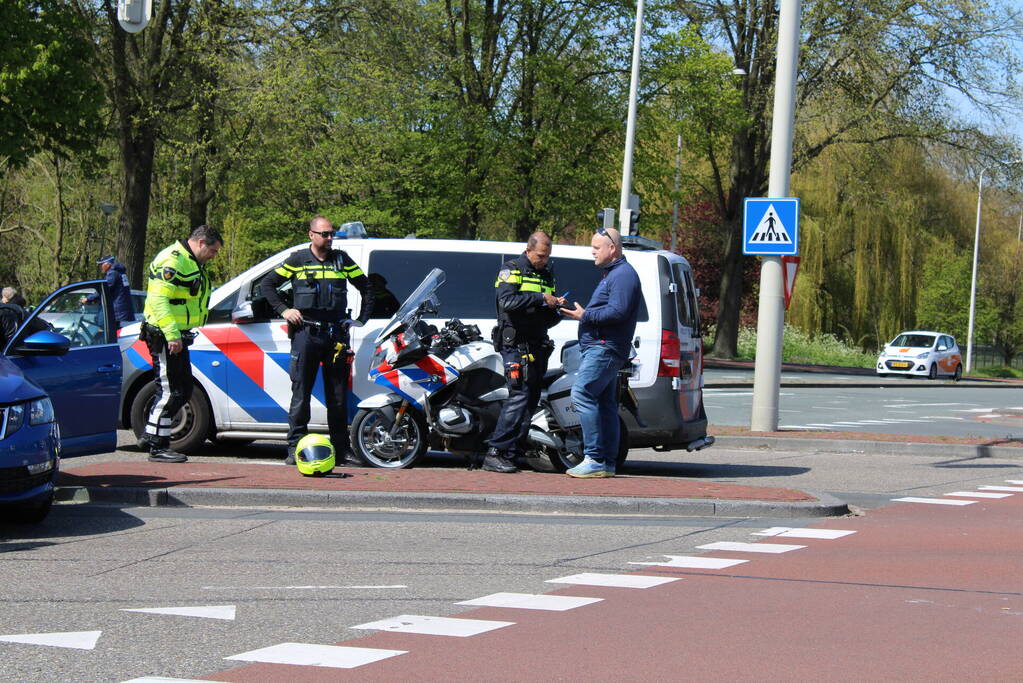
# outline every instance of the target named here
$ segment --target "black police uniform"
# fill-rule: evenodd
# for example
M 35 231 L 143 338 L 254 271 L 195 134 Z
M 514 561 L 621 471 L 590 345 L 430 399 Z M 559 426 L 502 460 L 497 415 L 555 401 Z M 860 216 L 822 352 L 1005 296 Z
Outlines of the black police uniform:
M 495 344 L 503 356 L 509 396 L 503 404 L 501 414 L 494 432 L 487 443 L 490 448 L 484 468 L 489 470 L 495 456 L 510 458 L 521 455 L 531 419 L 539 400 L 542 380 L 554 345 L 547 336 L 547 330 L 560 321 L 559 312 L 544 303 L 544 294 L 554 294 L 555 282 L 553 269 L 549 266 L 542 270 L 535 269 L 524 254 L 504 264 L 496 280 L 497 317 L 498 323 L 495 333 Z
M 292 281 L 293 308 L 299 310 L 307 323 L 297 328 L 289 325 L 289 334 L 292 340 L 289 372 L 292 382 L 292 398 L 289 413 L 289 454 L 293 453 L 298 442 L 308 431 L 311 393 L 318 369 L 322 365 L 329 435 L 340 463 L 350 451 L 347 404 L 350 356 L 347 326 L 340 324 L 347 314 L 347 281 L 351 282 L 362 294 L 362 310 L 358 320 L 365 321 L 372 311 L 374 298 L 373 290 L 366 275 L 347 253 L 341 250 L 331 250 L 325 260 L 320 261 L 309 248 L 294 252 L 262 281 L 261 292 L 271 307 L 280 315 L 288 308 L 277 289 L 288 280 Z

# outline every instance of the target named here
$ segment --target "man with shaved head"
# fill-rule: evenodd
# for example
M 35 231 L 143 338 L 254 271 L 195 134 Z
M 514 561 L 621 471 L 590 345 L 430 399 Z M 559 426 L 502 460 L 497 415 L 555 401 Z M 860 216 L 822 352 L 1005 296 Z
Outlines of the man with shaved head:
M 565 472 L 570 476 L 582 478 L 614 477 L 620 436 L 619 429 L 616 384 L 617 373 L 628 360 L 642 296 L 638 274 L 623 256 L 622 242 L 619 232 L 612 228 L 599 228 L 591 241 L 591 251 L 596 266 L 605 272 L 585 309 L 576 303 L 575 308 L 561 311 L 564 315 L 580 322 L 578 335 L 583 354 L 572 390 L 572 401 L 578 412 L 583 433 L 584 461 Z
M 536 232 L 529 236 L 523 255 L 504 263 L 496 279 L 497 326 L 494 332 L 494 342 L 504 359 L 505 376 L 509 392 L 496 427 L 488 442 L 489 447 L 483 465 L 484 470 L 506 473 L 517 472 L 515 459 L 524 457 L 524 445 L 533 413 L 539 401 L 542 379 L 547 369 L 547 363 L 554 346 L 546 331 L 561 320 L 557 309 L 565 303 L 563 298 L 555 296 L 554 272 L 549 265 L 552 244 L 551 239 L 545 232 Z

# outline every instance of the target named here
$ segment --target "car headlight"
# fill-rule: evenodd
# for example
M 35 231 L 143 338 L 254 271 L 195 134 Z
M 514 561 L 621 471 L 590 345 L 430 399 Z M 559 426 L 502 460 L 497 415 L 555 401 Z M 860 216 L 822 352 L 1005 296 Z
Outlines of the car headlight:
M 10 405 L 7 409 L 7 419 L 6 428 L 4 431 L 5 436 L 9 436 L 16 432 L 23 424 L 24 420 L 25 404 Z
M 916 358 L 919 359 L 924 359 L 928 358 L 931 354 L 930 351 L 929 351 L 917 355 Z
M 28 472 L 33 475 L 43 473 L 52 470 L 55 464 L 55 458 L 48 458 L 46 461 L 27 465 Z
M 28 405 L 29 421 L 30 425 L 37 425 L 49 423 L 55 421 L 55 415 L 51 400 L 46 397 L 31 401 Z

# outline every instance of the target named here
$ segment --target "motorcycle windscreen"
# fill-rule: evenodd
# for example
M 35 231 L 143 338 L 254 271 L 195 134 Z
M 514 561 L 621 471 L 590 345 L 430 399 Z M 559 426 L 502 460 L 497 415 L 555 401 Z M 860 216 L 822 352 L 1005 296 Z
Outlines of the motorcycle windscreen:
M 375 339 L 375 344 L 379 344 L 388 337 L 411 323 L 416 316 L 421 305 L 433 298 L 436 309 L 437 300 L 435 296 L 436 291 L 445 281 L 446 277 L 444 271 L 438 268 L 433 268 L 416 289 L 409 296 L 394 315 L 382 329 Z

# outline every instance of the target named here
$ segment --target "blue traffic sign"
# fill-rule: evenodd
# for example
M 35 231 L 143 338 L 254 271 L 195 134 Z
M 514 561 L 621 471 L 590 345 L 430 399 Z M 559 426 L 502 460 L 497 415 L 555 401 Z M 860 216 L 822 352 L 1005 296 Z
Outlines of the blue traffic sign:
M 743 219 L 744 240 L 743 245 L 743 253 L 747 255 L 794 255 L 798 253 L 799 198 L 746 198 L 744 202 Z

